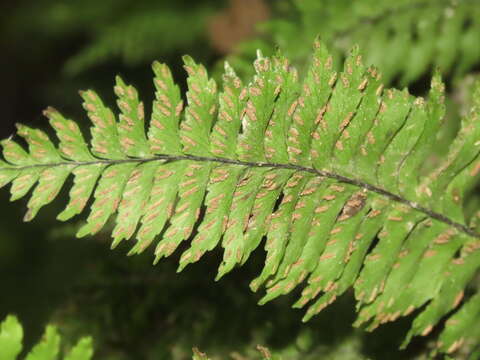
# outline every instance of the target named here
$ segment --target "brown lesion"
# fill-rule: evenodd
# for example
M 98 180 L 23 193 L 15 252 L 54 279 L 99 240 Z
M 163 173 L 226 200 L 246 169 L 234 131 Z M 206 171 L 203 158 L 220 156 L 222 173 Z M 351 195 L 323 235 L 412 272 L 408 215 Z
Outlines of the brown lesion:
M 342 221 L 352 217 L 362 210 L 366 203 L 366 199 L 367 197 L 366 192 L 362 190 L 352 195 L 350 199 L 346 203 L 338 220 Z
M 254 35 L 256 31 L 255 27 L 257 23 L 262 22 L 268 19 L 270 15 L 270 10 L 265 0 L 229 0 L 229 6 L 220 12 L 209 21 L 208 30 L 210 40 L 214 49 L 223 54 L 231 53 L 238 44 L 243 41 Z

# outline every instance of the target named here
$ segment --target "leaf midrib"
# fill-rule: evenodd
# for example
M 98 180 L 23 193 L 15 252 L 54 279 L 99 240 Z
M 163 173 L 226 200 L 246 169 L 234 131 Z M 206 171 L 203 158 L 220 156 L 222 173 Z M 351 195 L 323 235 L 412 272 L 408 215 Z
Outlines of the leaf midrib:
M 349 184 L 378 194 L 392 201 L 398 202 L 425 214 L 429 217 L 448 225 L 469 236 L 480 239 L 480 234 L 471 229 L 464 224 L 457 222 L 442 214 L 431 210 L 414 201 L 411 201 L 401 196 L 369 183 L 342 175 L 324 170 L 320 170 L 293 164 L 288 164 L 264 162 L 253 162 L 222 158 L 191 155 L 168 155 L 161 154 L 146 158 L 106 159 L 100 159 L 89 161 L 70 161 L 36 164 L 21 166 L 12 165 L 6 168 L 0 169 L 0 171 L 20 171 L 35 168 L 46 168 L 62 166 L 72 166 L 76 167 L 80 166 L 97 165 L 101 164 L 112 165 L 126 163 L 143 163 L 155 161 L 188 161 L 209 162 L 257 168 L 286 169 L 314 174 L 314 175 L 333 179 L 339 182 Z

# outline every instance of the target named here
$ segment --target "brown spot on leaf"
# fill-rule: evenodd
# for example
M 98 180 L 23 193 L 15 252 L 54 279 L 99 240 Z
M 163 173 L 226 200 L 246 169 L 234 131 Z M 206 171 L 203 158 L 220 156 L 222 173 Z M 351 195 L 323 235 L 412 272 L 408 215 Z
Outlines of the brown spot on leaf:
M 346 187 L 339 185 L 334 184 L 330 186 L 330 189 L 336 192 L 342 192 L 346 189 L 344 188 Z
M 339 221 L 342 221 L 351 217 L 358 213 L 365 205 L 366 200 L 367 196 L 366 196 L 365 192 L 361 191 L 352 195 L 352 196 L 347 202 L 345 205 L 339 218 Z
M 325 260 L 332 259 L 330 258 L 335 258 L 336 254 L 334 253 L 325 253 L 327 254 L 323 254 L 320 258 L 320 261 Z
M 426 327 L 421 333 L 422 336 L 426 336 L 427 335 L 432 331 L 433 327 L 433 325 L 430 325 Z
M 425 258 L 431 257 L 437 254 L 437 251 L 435 250 L 427 250 L 423 255 L 424 259 Z
M 463 290 L 459 292 L 456 296 L 453 303 L 452 308 L 456 308 L 460 303 L 462 300 L 464 296 L 464 292 Z
M 403 218 L 399 216 L 389 216 L 388 219 L 390 221 L 400 222 L 403 221 Z
M 469 175 L 473 177 L 478 175 L 480 171 L 480 161 L 477 161 L 475 165 L 471 170 Z
M 363 91 L 366 87 L 368 83 L 368 79 L 366 77 L 359 85 L 357 89 L 361 91 Z

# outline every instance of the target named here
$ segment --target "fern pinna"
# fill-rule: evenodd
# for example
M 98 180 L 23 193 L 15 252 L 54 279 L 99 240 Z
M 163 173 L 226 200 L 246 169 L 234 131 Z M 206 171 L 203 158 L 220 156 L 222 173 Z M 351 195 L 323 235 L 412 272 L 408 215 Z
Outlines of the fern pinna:
M 424 307 L 414 321 L 404 345 L 415 335 L 426 335 L 448 313 L 450 317 L 437 343 L 441 352 L 453 352 L 463 343 L 472 344 L 480 338 L 480 296 L 469 284 L 480 266 L 480 242 L 475 219 L 468 223 L 462 211 L 464 198 L 478 181 L 480 170 L 480 86 L 476 89 L 474 106 L 449 150 L 448 156 L 434 169 L 427 172 L 424 167 L 444 115 L 444 88 L 438 76 L 434 76 L 428 100 L 411 97 L 406 91 L 384 90 L 377 70 L 363 66 L 358 49 L 353 49 L 339 75 L 332 68 L 332 58 L 322 43 L 316 41 L 310 69 L 302 82 L 282 55 L 269 59 L 260 55 L 255 63 L 256 77 L 245 86 L 227 64 L 221 93 L 202 66 L 185 56 L 188 78 L 187 107 L 166 65 L 154 63 L 156 95 L 147 134 L 145 130 L 143 105 L 135 89 L 117 78 L 115 89 L 120 114 L 117 118 L 93 90 L 81 93 L 91 122 L 91 147 L 86 144 L 77 124 L 50 107 L 45 112 L 59 139 L 58 147 L 43 132 L 19 124 L 18 133 L 28 144 L 29 152 L 11 138 L 2 142 L 5 161 L 0 164 L 0 185 L 11 183 L 12 201 L 25 195 L 35 184 L 24 220 L 32 220 L 40 208 L 53 200 L 70 174 L 75 178 L 67 207 L 57 217 L 64 221 L 82 212 L 92 194 L 94 198 L 86 224 L 78 230 L 78 237 L 97 233 L 116 212 L 112 247 L 135 235 L 136 241 L 129 254 L 141 254 L 157 237 L 154 262 L 173 253 L 182 242 L 190 241 L 180 260 L 180 269 L 200 259 L 203 254 L 221 245 L 225 251 L 218 272 L 218 278 L 247 261 L 251 253 L 263 243 L 267 254 L 262 273 L 250 283 L 253 290 L 266 286 L 262 304 L 301 285 L 304 289 L 294 307 L 309 306 L 303 320 L 307 320 L 353 286 L 359 309 L 357 325 L 368 323 L 368 330 Z
M 9 315 L 0 323 L 0 347 L 2 360 L 15 360 L 22 351 L 23 347 L 22 343 L 23 339 L 23 327 L 15 316 Z M 27 360 L 53 360 L 58 359 L 59 353 L 63 353 L 62 349 L 61 338 L 55 326 L 49 325 L 47 326 L 40 342 L 33 347 L 26 356 L 21 357 Z M 72 347 L 67 351 L 64 352 L 63 360 L 89 360 L 93 357 L 92 340 L 90 337 L 83 337 Z

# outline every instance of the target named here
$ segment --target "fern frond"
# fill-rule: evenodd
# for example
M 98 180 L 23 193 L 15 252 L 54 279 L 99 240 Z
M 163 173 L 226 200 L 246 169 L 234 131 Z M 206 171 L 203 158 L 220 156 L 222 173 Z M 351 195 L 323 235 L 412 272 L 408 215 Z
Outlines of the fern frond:
M 15 360 L 22 350 L 23 328 L 15 316 L 9 315 L 0 325 L 0 338 L 1 360 Z M 57 359 L 61 349 L 60 348 L 61 338 L 54 326 L 48 325 L 42 339 L 29 353 L 25 358 L 27 360 L 53 360 Z M 92 340 L 88 337 L 84 337 L 78 341 L 78 343 L 66 353 L 63 359 L 68 360 L 89 360 L 93 357 Z
M 75 178 L 67 207 L 58 217 L 62 221 L 82 212 L 93 193 L 90 214 L 77 236 L 94 234 L 104 227 L 110 217 L 115 217 L 112 247 L 135 236 L 137 240 L 129 254 L 140 254 L 157 238 L 155 261 L 172 254 L 184 241 L 190 245 L 181 256 L 179 270 L 201 258 L 208 251 L 220 246 L 225 250 L 217 279 L 245 262 L 263 242 L 267 255 L 262 273 L 250 284 L 253 290 L 266 286 L 262 304 L 301 285 L 304 289 L 294 307 L 310 306 L 303 320 L 309 319 L 353 286 L 360 311 L 356 325 L 367 324 L 370 330 L 424 306 L 407 337 L 426 334 L 446 315 L 463 304 L 447 326 L 439 346 L 442 351 L 453 351 L 452 338 L 479 326 L 464 315 L 465 309 L 476 309 L 476 295 L 462 304 L 466 287 L 480 267 L 480 235 L 473 231 L 463 213 L 463 201 L 478 181 L 480 172 L 480 86 L 475 87 L 474 105 L 443 162 L 427 174 L 422 173 L 444 114 L 444 86 L 436 74 L 427 100 L 410 96 L 406 91 L 384 90 L 377 70 L 363 66 L 358 49 L 353 49 L 341 73 L 334 72 L 331 56 L 323 44 L 316 42 L 309 72 L 302 81 L 284 57 L 267 58 L 260 55 L 255 63 L 256 77 L 245 86 L 227 64 L 221 93 L 204 68 L 185 56 L 185 68 L 189 74 L 186 109 L 167 65 L 154 63 L 156 95 L 147 133 L 144 129 L 144 108 L 135 89 L 118 77 L 115 87 L 120 113 L 118 119 L 94 91 L 83 92 L 84 106 L 91 120 L 91 146 L 87 145 L 77 125 L 50 107 L 45 113 L 59 138 L 58 146 L 53 144 L 44 132 L 20 125 L 17 132 L 29 145 L 28 153 L 13 138 L 2 141 L 4 160 L 0 168 L 0 185 L 11 183 L 12 201 L 26 195 L 34 185 L 25 220 L 32 220 L 40 208 L 53 200 L 70 174 Z
M 381 1 L 369 0 L 353 3 L 347 0 L 332 1 L 326 0 L 298 0 L 279 6 L 279 16 L 263 24 L 264 36 L 252 41 L 252 46 L 247 42 L 240 46 L 240 55 L 233 55 L 228 59 L 235 65 L 248 65 L 244 58 L 251 58 L 257 46 L 272 51 L 276 46 L 280 46 L 295 65 L 303 66 L 306 62 L 309 52 L 309 45 L 318 33 L 327 43 L 333 54 L 335 59 L 343 59 L 352 45 L 359 44 L 363 50 L 366 64 L 374 64 L 382 71 L 384 82 L 388 84 L 394 79 L 399 78 L 402 84 L 410 84 L 433 68 L 438 68 L 446 75 L 453 70 L 458 76 L 472 69 L 480 60 L 480 51 L 477 44 L 480 37 L 480 6 L 477 1 L 467 0 L 456 1 L 444 0 L 401 0 Z
M 74 4 L 69 9 L 73 21 L 87 21 L 92 24 L 92 18 L 97 20 L 102 26 L 93 25 L 87 28 L 90 34 L 91 41 L 66 63 L 65 68 L 69 73 L 75 74 L 112 59 L 120 59 L 127 65 L 137 65 L 148 59 L 153 59 L 169 51 L 177 51 L 183 48 L 191 48 L 199 42 L 207 43 L 204 38 L 204 30 L 208 19 L 215 10 L 204 4 L 189 7 L 188 11 L 181 11 L 170 4 L 156 4 L 146 8 L 141 5 L 126 12 L 112 17 L 112 9 L 118 5 L 114 2 L 110 8 L 108 20 L 99 18 L 97 14 L 81 19 L 74 13 L 79 11 Z M 172 37 L 164 36 L 168 33 L 174 31 L 178 36 Z M 96 3 L 92 2 L 91 7 L 95 9 Z M 109 26 L 105 26 L 105 22 L 109 22 Z M 59 4 L 54 4 L 53 9 Z M 80 6 L 86 6 L 82 2 Z

